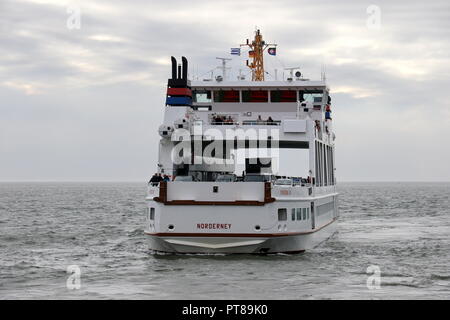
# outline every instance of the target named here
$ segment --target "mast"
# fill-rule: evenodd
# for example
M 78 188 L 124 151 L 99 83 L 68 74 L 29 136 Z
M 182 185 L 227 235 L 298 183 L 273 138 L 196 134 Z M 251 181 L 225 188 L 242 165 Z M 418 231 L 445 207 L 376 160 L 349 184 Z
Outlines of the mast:
M 231 68 L 226 66 L 227 61 L 231 61 L 233 59 L 217 57 L 215 58 L 222 61 L 222 66 L 217 67 L 217 68 L 222 70 L 222 74 L 223 80 L 226 80 L 226 70 Z
M 252 71 L 252 81 L 264 81 L 264 68 L 263 53 L 265 49 L 269 46 L 276 46 L 276 44 L 269 44 L 264 41 L 261 34 L 258 28 L 255 33 L 255 39 L 250 43 L 248 38 L 246 44 L 242 44 L 239 46 L 248 46 L 250 49 L 249 53 L 249 57 L 254 60 L 249 64 L 247 59 L 247 65 Z

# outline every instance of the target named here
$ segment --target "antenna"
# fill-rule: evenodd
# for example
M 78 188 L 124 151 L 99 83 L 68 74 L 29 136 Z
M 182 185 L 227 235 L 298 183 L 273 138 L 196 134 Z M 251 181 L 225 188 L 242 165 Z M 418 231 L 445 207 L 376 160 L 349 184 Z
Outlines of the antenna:
M 227 58 L 216 57 L 216 59 L 222 60 L 222 66 L 217 67 L 218 69 L 222 69 L 222 74 L 223 80 L 226 80 L 226 71 L 227 69 L 231 69 L 230 67 L 226 67 L 226 65 L 227 61 L 231 61 L 233 59 Z
M 239 73 L 238 78 L 239 81 L 245 80 L 245 76 L 243 75 L 242 74 L 242 69 L 239 69 Z
M 326 80 L 326 69 L 325 64 L 322 64 L 321 69 L 321 80 L 325 82 Z
M 290 67 L 288 68 L 284 68 L 284 70 L 288 70 L 290 73 L 290 78 L 289 76 L 288 80 L 293 80 L 294 72 L 293 74 L 294 70 L 301 68 L 299 67 Z

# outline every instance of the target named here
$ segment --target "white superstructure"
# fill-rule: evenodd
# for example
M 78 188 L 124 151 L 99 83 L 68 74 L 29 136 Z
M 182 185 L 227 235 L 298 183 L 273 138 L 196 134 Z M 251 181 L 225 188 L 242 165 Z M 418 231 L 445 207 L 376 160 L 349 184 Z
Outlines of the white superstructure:
M 183 57 L 181 67 L 172 56 L 172 77 L 168 82 L 168 87 L 164 121 L 159 130 L 160 134 L 158 172 L 169 177 L 170 181 L 156 181 L 149 183 L 147 200 L 148 208 L 145 232 L 149 237 L 151 249 L 164 252 L 195 253 L 255 253 L 300 252 L 312 247 L 329 237 L 334 231 L 338 215 L 334 153 L 334 135 L 331 124 L 331 100 L 328 87 L 324 81 L 309 81 L 298 76 L 278 81 L 231 81 L 220 77 L 207 81 L 191 81 L 187 79 L 187 60 Z M 287 164 L 295 171 L 301 167 L 300 174 L 287 172 Z

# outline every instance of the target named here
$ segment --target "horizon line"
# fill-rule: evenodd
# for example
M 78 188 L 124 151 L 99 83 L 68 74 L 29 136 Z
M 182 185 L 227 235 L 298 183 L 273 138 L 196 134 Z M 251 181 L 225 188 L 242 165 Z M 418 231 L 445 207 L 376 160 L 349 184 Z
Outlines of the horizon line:
M 147 180 L 0 180 L 0 183 L 147 183 Z M 339 185 L 339 183 L 450 183 L 450 180 L 343 180 L 345 181 L 340 181 L 335 185 Z M 206 181 L 209 182 L 214 182 L 212 181 Z

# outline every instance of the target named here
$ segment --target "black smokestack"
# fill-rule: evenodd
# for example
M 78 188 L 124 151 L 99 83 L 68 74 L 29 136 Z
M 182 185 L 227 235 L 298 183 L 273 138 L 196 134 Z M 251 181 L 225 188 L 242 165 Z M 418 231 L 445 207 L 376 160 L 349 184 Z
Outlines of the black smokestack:
M 178 67 L 178 79 L 181 79 L 182 73 L 182 68 L 180 64 Z
M 176 59 L 172 56 L 171 58 L 172 66 L 172 79 L 176 79 L 177 78 L 177 74 L 176 69 L 177 63 Z
M 183 55 L 182 60 L 182 79 L 187 80 L 188 65 L 188 61 L 187 60 Z

